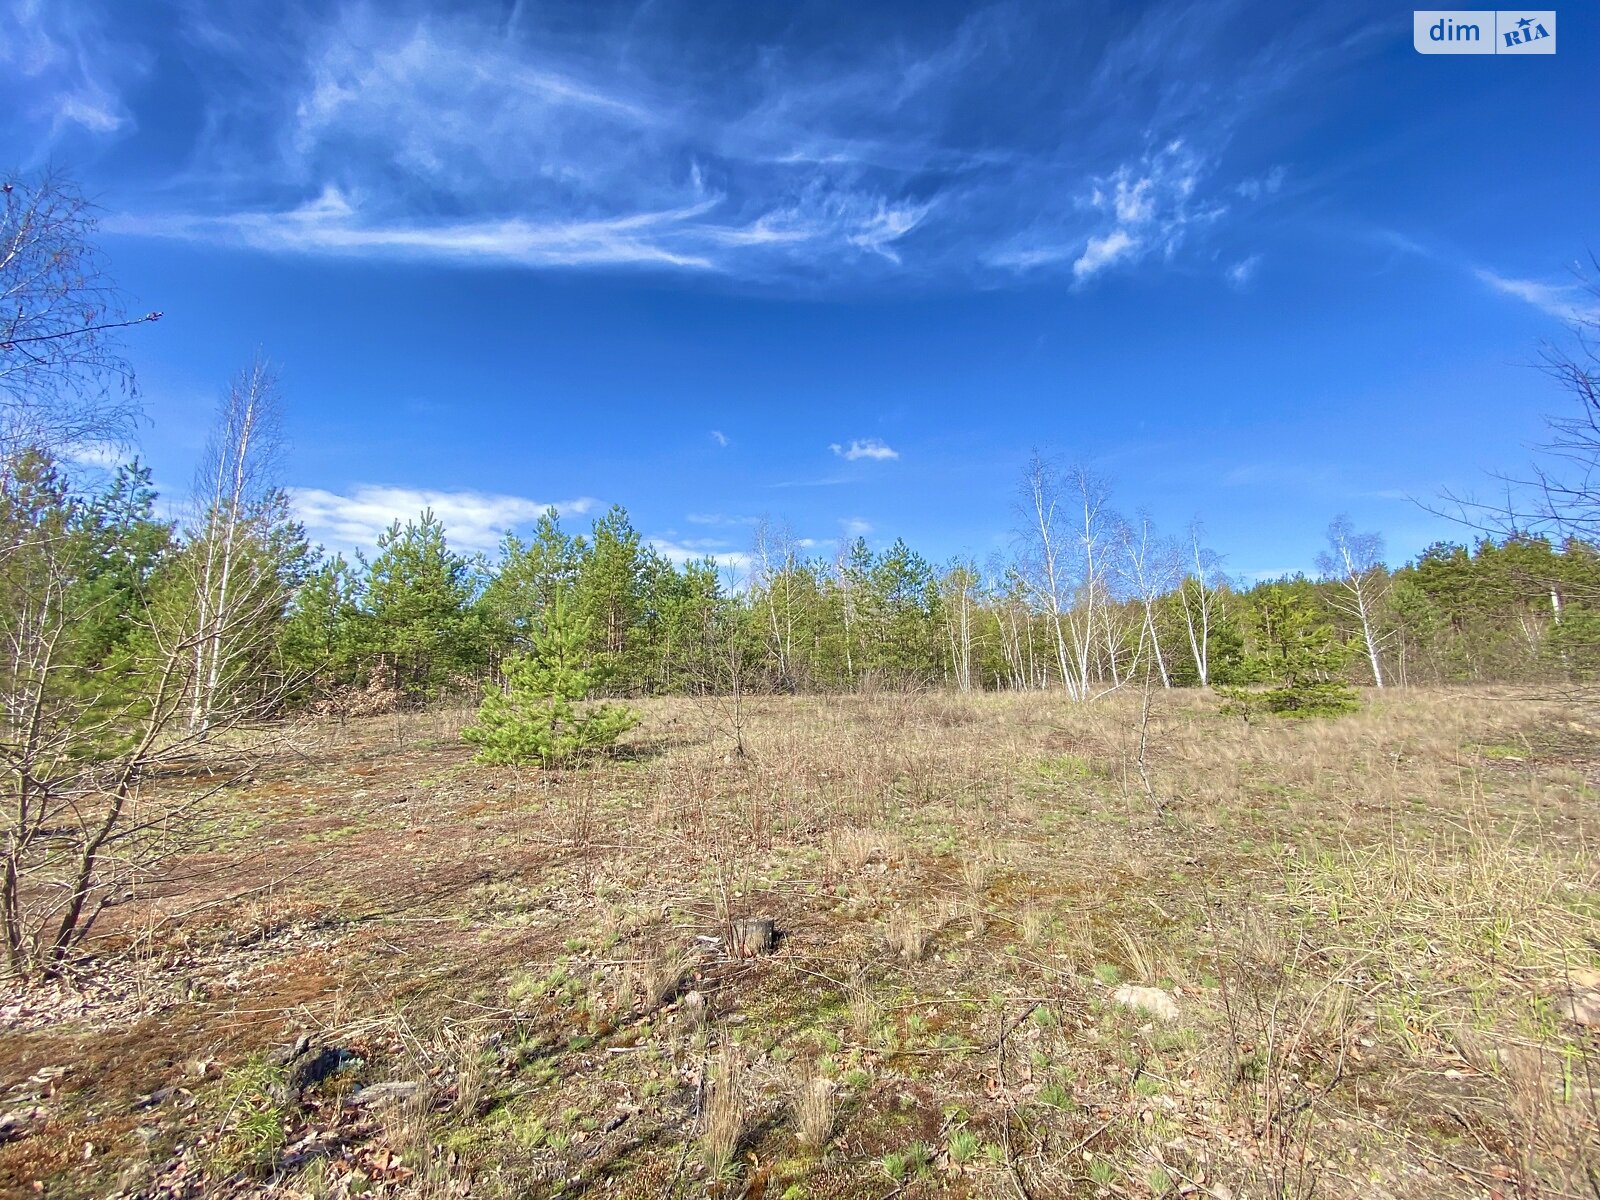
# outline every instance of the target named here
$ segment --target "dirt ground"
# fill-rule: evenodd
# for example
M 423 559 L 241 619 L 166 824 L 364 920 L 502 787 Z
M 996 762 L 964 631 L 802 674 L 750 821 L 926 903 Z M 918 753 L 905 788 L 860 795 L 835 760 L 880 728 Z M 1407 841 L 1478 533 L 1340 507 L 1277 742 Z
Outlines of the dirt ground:
M 100 920 L 86 960 L 61 985 L 0 993 L 0 1193 L 49 1196 L 960 1197 L 1600 1197 L 1600 718 L 1577 702 L 1500 693 L 1386 691 L 1339 720 L 1245 722 L 1198 693 L 1121 694 L 1087 707 L 1036 694 L 765 698 L 746 704 L 741 757 L 727 704 L 651 700 L 618 758 L 564 771 L 479 767 L 458 737 L 465 713 L 437 712 L 286 731 L 251 772 L 168 835 L 179 852 Z M 771 953 L 730 951 L 730 921 L 771 918 Z M 144 805 L 178 804 L 207 781 L 168 780 Z

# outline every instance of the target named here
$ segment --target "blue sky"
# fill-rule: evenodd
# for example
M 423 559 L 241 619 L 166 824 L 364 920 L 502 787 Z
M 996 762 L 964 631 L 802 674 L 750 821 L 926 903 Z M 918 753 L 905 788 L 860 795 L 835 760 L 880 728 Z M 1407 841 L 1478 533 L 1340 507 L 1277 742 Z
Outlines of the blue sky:
M 1236 574 L 1308 569 L 1335 514 L 1384 532 L 1395 562 L 1456 531 L 1406 498 L 1484 488 L 1484 471 L 1518 466 L 1560 397 L 1529 363 L 1583 301 L 1571 268 L 1596 247 L 1595 7 L 1561 8 L 1556 56 L 1418 56 L 1411 47 L 1412 10 L 1385 3 L 1180 2 L 848 5 L 785 2 L 380 4 L 0 1 L 0 157 L 15 167 L 64 166 L 101 205 L 105 249 L 133 307 L 167 314 L 127 339 L 152 418 L 140 446 L 162 482 L 186 481 L 220 388 L 259 346 L 282 367 L 291 450 L 285 476 L 315 537 L 343 547 L 430 502 L 471 550 L 553 502 L 578 515 L 618 501 L 666 552 L 739 554 L 763 514 L 827 552 L 840 536 L 903 537 L 932 557 L 1005 549 L 1019 472 L 1033 447 L 1088 462 L 1114 482 L 1116 505 L 1175 531 L 1197 516 Z

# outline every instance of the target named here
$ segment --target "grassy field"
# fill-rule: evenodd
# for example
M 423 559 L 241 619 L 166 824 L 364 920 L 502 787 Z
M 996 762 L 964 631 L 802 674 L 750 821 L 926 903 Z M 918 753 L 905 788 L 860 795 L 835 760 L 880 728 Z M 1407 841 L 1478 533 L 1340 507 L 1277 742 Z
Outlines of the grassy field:
M 220 795 L 190 851 L 100 921 L 89 967 L 69 985 L 0 997 L 0 1192 L 54 1196 L 911 1197 L 1600 1197 L 1600 732 L 1592 709 L 1509 694 L 1388 692 L 1341 720 L 1243 722 L 1200 694 L 1121 695 L 1087 708 L 1040 695 L 772 698 L 752 702 L 739 758 L 725 711 L 686 700 L 649 702 L 621 757 L 567 772 L 478 767 L 457 737 L 464 714 L 436 713 L 298 730 L 272 757 Z M 727 952 L 730 920 L 774 919 L 775 951 L 748 959 Z M 204 782 L 175 780 L 152 803 L 174 803 Z

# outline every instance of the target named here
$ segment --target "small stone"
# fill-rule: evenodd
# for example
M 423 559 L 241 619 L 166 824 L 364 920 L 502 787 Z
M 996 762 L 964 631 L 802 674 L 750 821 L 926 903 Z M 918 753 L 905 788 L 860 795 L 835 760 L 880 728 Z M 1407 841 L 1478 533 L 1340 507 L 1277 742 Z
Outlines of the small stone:
M 349 1099 L 350 1103 L 358 1106 L 367 1107 L 381 1106 L 406 1100 L 413 1098 L 421 1092 L 422 1085 L 414 1081 L 391 1081 L 369 1085 L 354 1093 Z
M 1583 992 L 1572 991 L 1559 996 L 1557 1000 L 1558 1011 L 1570 1021 L 1587 1028 L 1600 1028 L 1600 992 L 1594 991 Z
M 1113 1000 L 1127 1008 L 1143 1011 L 1163 1021 L 1175 1021 L 1180 1017 L 1180 1011 L 1177 1002 L 1170 994 L 1159 988 L 1137 986 L 1124 984 L 1116 988 L 1112 993 Z

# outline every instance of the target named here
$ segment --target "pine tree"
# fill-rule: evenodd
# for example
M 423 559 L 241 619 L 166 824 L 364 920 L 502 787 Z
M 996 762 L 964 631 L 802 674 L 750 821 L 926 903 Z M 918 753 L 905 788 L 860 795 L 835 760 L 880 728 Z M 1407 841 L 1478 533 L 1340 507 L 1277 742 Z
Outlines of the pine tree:
M 287 688 L 294 699 L 303 700 L 317 695 L 332 685 L 356 682 L 358 579 L 342 555 L 337 555 L 310 571 L 295 593 L 279 633 L 279 654 Z
M 940 669 L 938 643 L 934 638 L 938 591 L 932 569 L 923 557 L 910 549 L 903 539 L 897 539 L 890 548 L 877 558 L 869 576 L 870 604 L 880 619 L 880 634 L 871 663 L 887 680 L 900 685 L 925 682 L 937 677 Z
M 1217 691 L 1247 717 L 1258 703 L 1270 712 L 1291 716 L 1336 715 L 1356 708 L 1355 692 L 1340 676 L 1350 653 L 1314 602 L 1315 587 L 1303 579 L 1266 584 L 1249 594 L 1253 620 L 1253 647 L 1245 663 L 1244 677 L 1270 685 L 1265 692 L 1254 692 L 1242 686 L 1218 686 Z
M 74 507 L 74 523 L 81 540 L 81 571 L 76 584 L 81 615 L 71 623 L 72 659 L 87 672 L 105 668 L 129 642 L 137 620 L 148 600 L 152 579 L 172 550 L 173 527 L 155 518 L 156 497 L 149 469 L 136 462 L 118 468 L 104 493 Z
M 679 692 L 703 689 L 707 680 L 712 632 L 724 600 L 715 561 L 708 558 L 686 562 L 681 571 L 668 559 L 653 551 L 646 551 L 644 572 L 646 604 L 641 631 L 649 651 L 649 664 L 645 682 L 651 692 Z
M 530 635 L 555 594 L 575 583 L 579 564 L 588 549 L 584 538 L 567 535 L 561 528 L 558 513 L 552 508 L 539 515 L 531 541 L 525 542 L 513 534 L 507 534 L 500 545 L 500 561 L 482 596 L 482 607 L 488 618 L 497 647 L 509 651 L 526 650 Z
M 477 760 L 487 763 L 508 764 L 565 762 L 607 749 L 639 721 L 634 711 L 622 705 L 584 703 L 599 674 L 585 663 L 585 648 L 591 633 L 587 623 L 570 612 L 564 597 L 557 596 L 547 608 L 543 625 L 532 633 L 532 651 L 505 660 L 506 687 L 488 694 L 479 709 L 477 723 L 463 731 L 464 740 L 478 747 Z
M 601 674 L 614 680 L 616 686 L 629 687 L 636 683 L 635 644 L 638 624 L 643 610 L 643 564 L 640 551 L 641 539 L 622 507 L 614 506 L 593 525 L 592 538 L 577 570 L 574 598 L 578 614 L 589 630 Z
M 449 550 L 442 524 L 430 510 L 403 527 L 396 521 L 378 540 L 379 553 L 368 569 L 366 637 L 368 650 L 392 663 L 396 685 L 407 694 L 430 698 L 466 682 L 481 669 L 485 658 L 485 638 L 482 618 L 473 605 L 475 585 L 471 562 Z

